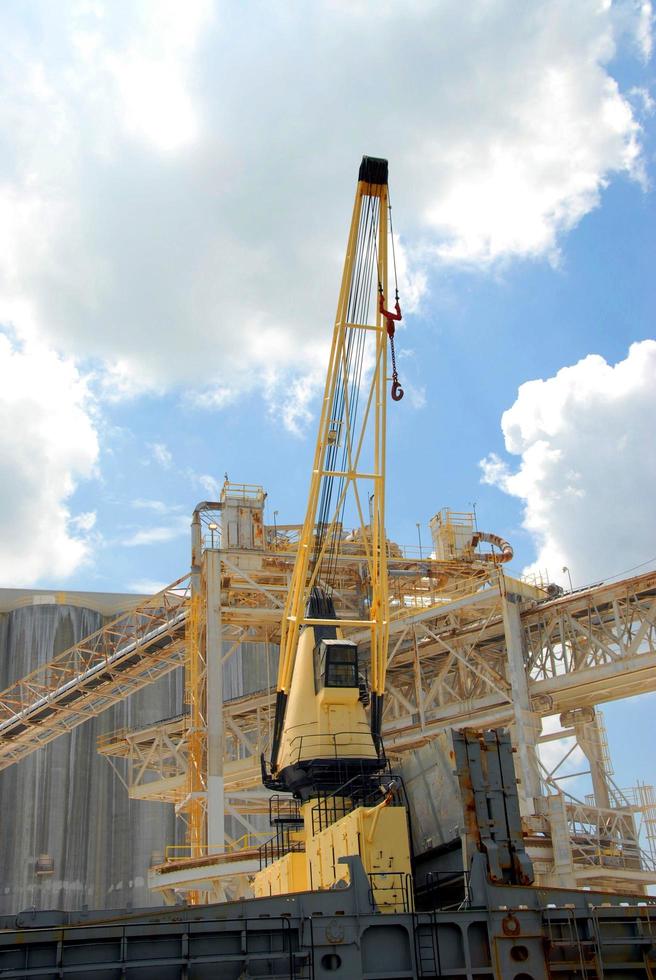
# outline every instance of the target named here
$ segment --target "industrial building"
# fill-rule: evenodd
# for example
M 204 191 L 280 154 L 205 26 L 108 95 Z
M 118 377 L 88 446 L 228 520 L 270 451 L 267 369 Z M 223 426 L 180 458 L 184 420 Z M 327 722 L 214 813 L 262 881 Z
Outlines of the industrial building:
M 392 626 L 385 739 L 389 753 L 403 763 L 407 781 L 437 779 L 436 736 L 450 729 L 508 726 L 519 750 L 515 756 L 522 816 L 535 832 L 529 843 L 538 881 L 547 885 L 607 887 L 636 893 L 656 884 L 654 799 L 652 787 L 615 785 L 598 705 L 655 688 L 655 573 L 548 598 L 547 593 L 506 576 L 496 565 L 475 558 L 466 516 L 442 513 L 432 522 L 434 558 L 407 557 L 390 544 L 391 589 L 404 613 Z M 148 874 L 164 896 L 169 867 L 191 862 L 183 828 L 175 829 L 175 810 L 188 792 L 189 707 L 184 704 L 185 633 L 189 622 L 189 578 L 156 598 L 0 590 L 3 682 L 0 799 L 4 817 L 2 912 L 33 906 L 69 908 L 159 904 L 161 898 L 148 889 Z M 268 795 L 261 785 L 259 758 L 269 741 L 273 681 L 276 671 L 280 594 L 295 558 L 296 527 L 263 524 L 264 493 L 260 488 L 225 485 L 222 518 L 233 537 L 228 548 L 206 529 L 216 511 L 201 510 L 203 550 L 221 563 L 221 592 L 205 601 L 220 612 L 223 653 L 226 813 L 231 816 L 225 847 L 249 845 L 246 877 L 254 871 L 256 847 L 264 830 Z M 578 744 L 587 759 L 591 792 L 581 801 L 567 796 L 567 783 L 541 767 L 539 745 L 566 736 L 564 752 Z M 63 685 L 64 677 L 77 677 L 121 653 L 127 644 L 130 653 L 90 691 L 80 680 L 80 697 L 61 706 L 53 699 L 46 724 L 37 705 Z M 358 542 L 350 542 L 341 569 L 340 616 L 360 607 Z M 457 827 L 452 794 L 434 794 L 434 799 L 451 799 L 451 813 L 417 814 L 417 833 L 436 844 Z M 542 735 L 541 719 L 558 714 L 562 729 Z M 52 861 L 52 870 L 38 871 L 43 855 Z

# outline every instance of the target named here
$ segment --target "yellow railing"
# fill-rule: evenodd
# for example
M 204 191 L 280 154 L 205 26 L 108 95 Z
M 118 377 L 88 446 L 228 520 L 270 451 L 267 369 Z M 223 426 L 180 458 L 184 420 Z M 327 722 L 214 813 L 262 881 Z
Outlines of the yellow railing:
M 213 855 L 232 854 L 257 848 L 265 840 L 271 838 L 271 830 L 259 832 L 248 833 L 233 841 L 220 845 L 205 845 L 193 847 L 189 844 L 175 845 L 168 845 L 165 850 L 165 863 L 170 863 L 182 860 Z
M 96 741 L 97 749 L 100 751 L 107 746 L 124 740 L 130 731 L 127 727 L 122 727 L 100 735 L 98 736 Z
M 260 485 L 244 483 L 234 483 L 226 481 L 223 486 L 221 496 L 222 501 L 229 499 L 234 500 L 235 498 L 247 501 L 253 501 L 263 503 L 266 495 L 263 489 Z

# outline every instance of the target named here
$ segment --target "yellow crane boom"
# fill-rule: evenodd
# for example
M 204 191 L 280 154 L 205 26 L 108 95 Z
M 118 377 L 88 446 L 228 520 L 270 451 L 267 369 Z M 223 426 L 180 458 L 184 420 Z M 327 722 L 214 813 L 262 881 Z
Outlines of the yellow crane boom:
M 407 815 L 397 781 L 388 771 L 381 736 L 389 628 L 389 607 L 385 507 L 387 339 L 392 340 L 392 398 L 398 401 L 403 395 L 396 371 L 393 343 L 395 322 L 401 318 L 397 288 L 393 312 L 387 310 L 388 161 L 364 156 L 360 168 L 340 290 L 311 477 L 308 504 L 282 622 L 281 647 L 270 773 L 262 757 L 262 774 L 265 787 L 294 795 L 281 808 L 280 797 L 273 797 L 272 826 L 276 834 L 264 847 L 263 862 L 252 883 L 256 896 L 339 887 L 349 874 L 340 859 L 357 855 L 370 879 L 376 903 L 392 912 L 403 908 L 405 884 L 411 871 Z M 362 580 L 364 595 L 359 618 L 337 620 L 332 595 L 341 556 L 353 544 L 364 552 Z M 360 670 L 358 645 L 346 635 L 349 627 L 370 630 L 371 688 Z M 371 702 L 369 721 L 364 709 Z
M 379 741 L 388 645 L 389 617 L 385 517 L 387 338 L 393 336 L 392 320 L 401 318 L 397 293 L 396 314 L 385 311 L 388 280 L 388 205 L 387 160 L 364 157 L 360 168 L 342 276 L 309 489 L 308 504 L 283 617 L 276 710 L 271 759 L 272 771 L 276 770 L 287 705 L 302 627 L 334 626 L 334 618 L 312 611 L 310 599 L 314 589 L 330 595 L 332 577 L 344 537 L 344 515 L 351 519 L 365 551 L 370 603 L 361 618 L 341 622 L 345 626 L 371 628 L 371 732 Z M 394 366 L 393 396 L 397 401 L 402 395 Z

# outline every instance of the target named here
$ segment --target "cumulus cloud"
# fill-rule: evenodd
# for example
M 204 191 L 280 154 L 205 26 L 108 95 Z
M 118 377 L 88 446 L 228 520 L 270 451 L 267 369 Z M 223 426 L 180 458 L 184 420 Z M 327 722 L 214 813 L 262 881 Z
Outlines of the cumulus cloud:
M 161 525 L 138 529 L 131 532 L 122 539 L 121 544 L 126 547 L 134 547 L 168 542 L 189 533 L 189 517 L 184 515 L 180 515 L 171 519 L 169 523 Z
M 507 453 L 521 458 L 517 469 L 494 454 L 482 461 L 483 480 L 524 501 L 524 525 L 534 539 L 538 558 L 527 571 L 549 571 L 550 580 L 568 584 L 561 567 L 570 568 L 575 587 L 626 571 L 656 557 L 656 518 L 653 505 L 653 489 L 656 484 L 653 421 L 656 416 L 656 340 L 647 340 L 631 345 L 627 357 L 614 365 L 593 354 L 547 379 L 530 381 L 520 386 L 515 404 L 502 415 L 502 427 Z
M 78 482 L 93 475 L 98 454 L 98 442 L 94 421 L 89 411 L 87 385 L 71 362 L 42 347 L 14 348 L 7 336 L 0 334 L 0 583 L 5 586 L 30 585 L 40 580 L 65 579 L 88 558 L 91 532 L 95 523 L 95 513 L 71 514 L 69 502 Z
M 639 123 L 608 67 L 627 33 L 646 52 L 652 11 L 648 3 L 551 0 L 547 3 L 375 4 L 338 4 L 325 0 L 311 6 L 148 2 L 76 2 L 54 5 L 7 0 L 1 8 L 3 46 L 0 73 L 5 98 L 0 109 L 0 313 L 22 337 L 42 337 L 59 350 L 102 363 L 110 397 L 178 385 L 193 390 L 197 404 L 213 408 L 229 403 L 239 391 L 261 390 L 272 405 L 284 400 L 289 428 L 302 426 L 316 385 L 311 377 L 330 330 L 348 221 L 348 202 L 360 153 L 389 154 L 403 304 L 417 308 L 435 262 L 488 263 L 519 256 L 557 258 L 560 236 L 597 205 L 603 188 L 615 172 L 641 177 Z

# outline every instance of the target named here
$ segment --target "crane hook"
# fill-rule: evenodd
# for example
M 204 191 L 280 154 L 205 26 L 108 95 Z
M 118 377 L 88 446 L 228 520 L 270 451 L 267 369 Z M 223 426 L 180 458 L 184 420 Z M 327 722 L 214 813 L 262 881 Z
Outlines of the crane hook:
M 382 315 L 387 321 L 388 334 L 392 328 L 390 336 L 393 336 L 394 332 L 394 328 L 393 321 L 399 321 L 402 319 L 402 315 L 398 298 L 398 293 L 395 304 L 395 312 L 392 312 L 385 309 L 385 299 L 382 287 L 382 284 L 379 284 L 379 310 Z
M 394 340 L 395 332 L 395 322 L 402 320 L 402 315 L 398 297 L 398 289 L 397 291 L 395 305 L 395 313 L 385 309 L 385 299 L 383 291 L 382 284 L 379 283 L 379 311 L 386 321 L 386 329 L 390 342 L 390 346 L 392 366 L 392 379 L 391 396 L 394 401 L 399 401 L 404 397 L 404 392 L 398 379 L 398 375 L 396 367 L 396 361 Z

